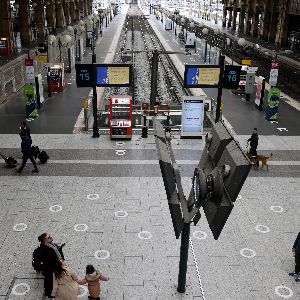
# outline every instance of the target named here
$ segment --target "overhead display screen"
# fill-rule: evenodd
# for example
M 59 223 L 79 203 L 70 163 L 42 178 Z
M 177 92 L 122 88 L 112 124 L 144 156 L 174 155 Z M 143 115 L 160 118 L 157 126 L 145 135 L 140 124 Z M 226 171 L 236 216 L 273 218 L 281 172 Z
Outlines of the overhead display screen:
M 132 84 L 132 65 L 130 64 L 111 64 L 109 65 L 95 65 L 96 83 L 97 86 L 101 86 L 105 87 L 112 86 L 131 86 Z
M 193 88 L 203 87 L 204 88 L 216 88 L 219 86 L 220 76 L 220 66 L 216 65 L 185 65 L 184 82 L 184 87 Z

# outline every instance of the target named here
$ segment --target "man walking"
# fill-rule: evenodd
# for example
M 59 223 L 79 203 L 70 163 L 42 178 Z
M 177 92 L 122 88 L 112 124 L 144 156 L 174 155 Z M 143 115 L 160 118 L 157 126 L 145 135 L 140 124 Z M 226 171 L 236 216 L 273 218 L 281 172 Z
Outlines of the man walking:
M 26 121 L 21 121 L 20 124 L 20 136 L 21 134 L 23 135 L 27 135 L 32 141 L 30 133 L 30 129 L 27 124 Z
M 249 157 L 251 160 L 251 157 L 256 157 L 257 155 L 258 139 L 258 137 L 257 128 L 253 128 L 253 131 L 251 137 L 246 141 L 250 142 L 250 146 Z M 259 162 L 256 162 L 256 165 L 259 166 Z
M 21 147 L 21 151 L 23 154 L 23 159 L 21 167 L 17 170 L 17 173 L 21 173 L 28 159 L 30 159 L 34 167 L 33 173 L 38 173 L 38 169 L 35 161 L 32 154 L 31 146 L 32 142 L 30 136 L 27 135 L 26 131 L 21 131 L 20 134 L 21 140 L 22 138 Z
M 44 233 L 38 237 L 39 242 L 41 243 L 40 247 L 41 247 L 44 259 L 44 266 L 43 275 L 45 276 L 44 280 L 44 284 L 45 294 L 48 298 L 56 298 L 50 294 L 52 294 L 53 286 L 53 275 L 54 269 L 57 263 L 59 262 L 63 262 L 64 260 L 64 256 L 62 251 L 62 247 L 64 244 L 60 247 L 59 248 L 57 244 L 53 243 L 53 237 L 48 233 Z
M 295 272 L 289 273 L 290 276 L 294 276 L 298 277 L 294 280 L 297 282 L 300 282 L 300 232 L 299 232 L 293 246 L 292 251 L 295 258 Z

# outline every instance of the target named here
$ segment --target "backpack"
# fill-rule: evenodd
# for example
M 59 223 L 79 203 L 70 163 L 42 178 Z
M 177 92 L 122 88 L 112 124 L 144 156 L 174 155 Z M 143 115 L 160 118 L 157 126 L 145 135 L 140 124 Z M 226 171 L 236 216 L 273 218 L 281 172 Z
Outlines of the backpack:
M 38 272 L 38 273 L 43 271 L 44 269 L 44 255 L 43 251 L 41 247 L 39 247 L 35 249 L 32 255 L 32 265 L 35 271 Z

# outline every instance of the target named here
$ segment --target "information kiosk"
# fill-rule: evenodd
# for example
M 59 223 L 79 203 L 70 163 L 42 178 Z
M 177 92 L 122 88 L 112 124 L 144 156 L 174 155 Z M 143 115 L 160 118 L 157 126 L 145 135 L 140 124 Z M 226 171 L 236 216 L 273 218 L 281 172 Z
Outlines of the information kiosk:
M 48 90 L 56 92 L 63 91 L 64 87 L 64 64 L 62 63 L 57 63 L 59 64 L 54 64 L 54 65 L 48 68 Z
M 132 97 L 127 95 L 113 95 L 110 100 L 110 135 L 111 139 L 131 139 L 132 135 Z

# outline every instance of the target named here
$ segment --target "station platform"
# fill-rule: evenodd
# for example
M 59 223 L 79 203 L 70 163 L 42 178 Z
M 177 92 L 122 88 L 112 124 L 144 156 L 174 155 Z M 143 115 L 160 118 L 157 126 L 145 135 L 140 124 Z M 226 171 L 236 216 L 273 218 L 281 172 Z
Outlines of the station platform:
M 65 91 L 46 100 L 38 118 L 30 123 L 33 142 L 48 153 L 50 158 L 46 165 L 38 164 L 40 173 L 33 176 L 31 162 L 27 163 L 22 175 L 17 175 L 14 169 L 6 169 L 4 162 L 0 160 L 0 170 L 2 209 L 0 213 L 1 238 L 0 257 L 1 271 L 0 300 L 43 300 L 43 277 L 35 273 L 31 266 L 32 251 L 38 246 L 37 236 L 44 232 L 50 232 L 57 242 L 66 242 L 64 249 L 67 265 L 72 267 L 79 276 L 83 278 L 86 264 L 92 264 L 111 279 L 101 284 L 101 300 L 169 300 L 173 299 L 250 300 L 287 299 L 296 300 L 300 298 L 300 286 L 288 273 L 294 271 L 294 260 L 291 249 L 299 229 L 300 150 L 299 110 L 296 103 L 287 96 L 282 99 L 279 124 L 271 124 L 264 119 L 264 113 L 256 110 L 252 99 L 249 103 L 223 89 L 224 117 L 234 132 L 234 136 L 244 149 L 253 127 L 258 127 L 259 139 L 258 152 L 266 155 L 273 154 L 268 170 L 251 170 L 218 241 L 214 240 L 204 214 L 197 226 L 191 226 L 191 231 L 186 292 L 182 294 L 177 292 L 177 284 L 180 243 L 175 237 L 153 135 L 144 140 L 137 134 L 129 141 L 111 141 L 108 134 L 100 134 L 100 138 L 93 139 L 90 132 L 73 134 L 73 130 L 81 110 L 83 100 L 90 92 L 90 88 L 76 89 L 74 71 L 70 76 Z M 0 105 L 0 153 L 14 156 L 20 163 L 21 159 L 19 132 L 19 121 L 24 119 L 24 107 L 19 102 L 23 99 L 19 96 Z M 175 157 L 179 165 L 185 196 L 189 194 L 192 184 L 191 178 L 203 151 L 204 141 L 195 139 L 182 139 L 174 132 L 172 141 Z M 97 62 L 107 61 L 107 54 L 114 51 L 113 39 L 125 17 L 123 13 L 113 19 L 96 48 Z M 174 33 L 165 31 L 161 22 L 149 14 L 149 21 L 167 47 L 174 50 L 184 51 L 184 46 L 175 37 Z M 178 71 L 182 72 L 185 63 L 202 63 L 199 55 L 175 55 Z M 87 287 L 81 287 L 81 294 L 77 299 L 88 300 Z M 211 97 L 215 97 L 216 90 L 203 89 Z M 90 62 L 91 56 L 88 50 L 85 54 L 85 62 Z
M 44 84 L 44 96 L 45 100 L 41 109 L 38 110 L 39 116 L 35 120 L 31 121 L 29 125 L 33 132 L 37 133 L 54 134 L 63 134 L 72 133 L 76 122 L 81 111 L 84 99 L 88 98 L 91 88 L 77 88 L 76 84 L 75 69 L 70 73 L 65 73 L 65 88 L 63 92 L 57 93 L 53 93 L 53 97 L 48 97 L 45 79 Z M 20 121 L 25 120 L 25 110 L 23 90 L 20 90 L 16 95 L 0 105 L 0 133 L 12 133 L 18 131 Z M 103 27 L 103 35 L 97 41 L 97 45 L 95 49 L 97 63 L 104 63 L 107 56 L 111 55 L 111 45 L 121 25 L 124 22 L 126 9 L 124 7 L 123 14 L 119 14 L 114 17 L 107 27 Z M 82 63 L 92 63 L 92 53 L 90 48 L 85 48 Z
M 269 172 L 252 170 L 241 191 L 239 197 L 218 241 L 214 240 L 204 215 L 196 227 L 191 226 L 191 234 L 186 292 L 182 295 L 176 292 L 180 246 L 180 240 L 176 240 L 173 229 L 153 136 L 143 139 L 135 135 L 131 141 L 111 141 L 107 135 L 101 135 L 99 139 L 92 139 L 89 134 L 61 135 L 33 135 L 33 143 L 38 142 L 41 149 L 45 149 L 51 158 L 46 165 L 39 165 L 40 173 L 36 176 L 31 176 L 31 166 L 27 165 L 20 176 L 16 175 L 15 170 L 7 169 L 0 163 L 1 192 L 3 207 L 0 220 L 2 230 L 1 235 L 0 261 L 2 268 L 1 276 L 0 299 L 18 299 L 35 300 L 44 299 L 42 277 L 36 274 L 31 267 L 31 253 L 38 245 L 37 236 L 45 231 L 50 232 L 58 242 L 67 242 L 64 250 L 67 264 L 75 270 L 80 277 L 84 276 L 85 266 L 92 263 L 111 279 L 102 283 L 102 299 L 135 299 L 212 299 L 216 300 L 261 299 L 280 299 L 280 295 L 292 295 L 289 299 L 300 299 L 299 285 L 287 273 L 293 270 L 294 264 L 291 248 L 299 226 L 298 217 L 299 207 L 298 194 L 300 179 L 300 141 L 292 137 L 260 137 L 260 149 L 265 153 L 273 153 L 273 159 L 270 163 Z M 201 140 L 181 140 L 174 135 L 172 143 L 176 159 L 179 164 L 185 195 L 189 194 L 193 171 L 200 158 L 204 146 Z M 0 138 L 1 152 L 9 152 L 21 159 L 18 136 L 2 134 Z M 248 136 L 235 136 L 243 145 Z M 86 289 L 81 288 L 82 295 L 79 299 L 87 299 Z M 27 290 L 29 285 L 30 290 L 24 296 L 16 295 Z

